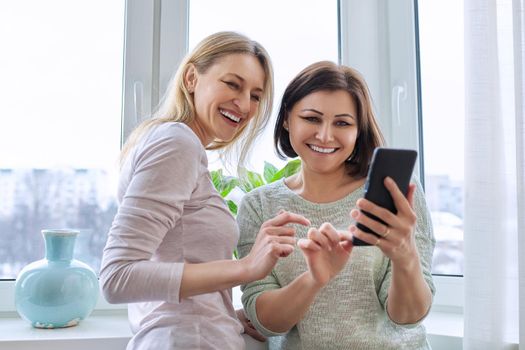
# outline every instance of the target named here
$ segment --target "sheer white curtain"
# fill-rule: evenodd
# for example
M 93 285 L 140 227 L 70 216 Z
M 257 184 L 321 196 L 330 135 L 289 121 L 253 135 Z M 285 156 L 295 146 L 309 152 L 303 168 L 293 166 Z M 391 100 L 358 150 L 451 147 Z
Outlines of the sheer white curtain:
M 525 134 L 524 115 L 524 0 L 465 0 L 465 82 L 466 86 L 465 165 L 465 318 L 464 349 L 505 349 L 512 343 L 521 343 L 520 349 L 525 349 L 525 188 L 524 139 Z

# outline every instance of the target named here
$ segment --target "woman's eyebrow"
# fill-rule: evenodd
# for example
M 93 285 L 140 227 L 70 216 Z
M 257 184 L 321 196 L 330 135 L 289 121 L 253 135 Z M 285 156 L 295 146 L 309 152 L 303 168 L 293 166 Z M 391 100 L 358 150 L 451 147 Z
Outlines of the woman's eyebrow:
M 352 114 L 346 113 L 342 113 L 344 114 L 338 114 L 333 117 L 349 117 L 355 120 L 356 119 Z
M 323 113 L 315 109 L 311 108 L 301 109 L 302 112 L 312 112 L 316 113 L 320 115 L 324 115 Z M 349 117 L 355 120 L 356 118 L 352 115 L 348 113 L 344 113 L 340 114 L 337 114 L 333 117 Z
M 304 109 L 300 110 L 303 112 L 313 112 L 321 115 L 325 115 L 323 113 L 315 109 L 309 108 Z

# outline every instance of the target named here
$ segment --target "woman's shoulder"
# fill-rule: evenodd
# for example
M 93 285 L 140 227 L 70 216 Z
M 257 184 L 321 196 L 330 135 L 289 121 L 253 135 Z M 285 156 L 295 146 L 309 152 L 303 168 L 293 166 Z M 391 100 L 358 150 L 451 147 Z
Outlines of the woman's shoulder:
M 279 180 L 272 183 L 263 185 L 254 189 L 244 194 L 241 201 L 241 211 L 251 209 L 251 211 L 255 211 L 262 215 L 261 213 L 268 211 L 273 212 L 272 208 L 283 200 L 286 196 L 286 192 L 282 180 Z
M 140 142 L 136 145 L 132 159 L 132 163 L 136 166 L 139 164 L 171 164 L 175 162 L 178 164 L 201 163 L 206 156 L 204 148 L 195 134 L 188 126 L 182 123 L 174 122 L 163 122 L 163 123 L 153 126 L 144 136 Z
M 249 201 L 254 200 L 259 200 L 264 198 L 273 197 L 282 197 L 287 195 L 286 187 L 282 179 L 271 183 L 260 186 L 256 188 L 245 194 L 244 199 Z
M 198 150 L 205 150 L 199 139 L 190 127 L 183 123 L 179 122 L 164 122 L 153 127 L 149 134 L 146 138 L 151 142 L 159 142 L 168 143 L 172 145 L 183 145 Z

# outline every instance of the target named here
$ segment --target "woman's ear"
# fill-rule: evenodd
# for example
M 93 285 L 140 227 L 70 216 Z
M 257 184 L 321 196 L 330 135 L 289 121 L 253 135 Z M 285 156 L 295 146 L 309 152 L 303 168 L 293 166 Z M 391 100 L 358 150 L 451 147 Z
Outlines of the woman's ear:
M 197 79 L 197 72 L 195 67 L 193 64 L 189 64 L 189 65 L 184 75 L 184 83 L 189 93 L 193 93 L 194 92 Z
M 287 132 L 289 128 L 288 122 L 288 119 L 286 119 L 283 123 L 283 127 Z

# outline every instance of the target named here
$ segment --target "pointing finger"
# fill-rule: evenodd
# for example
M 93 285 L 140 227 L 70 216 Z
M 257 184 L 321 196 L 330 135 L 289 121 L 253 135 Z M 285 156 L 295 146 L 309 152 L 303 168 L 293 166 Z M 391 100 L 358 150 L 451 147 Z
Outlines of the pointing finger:
M 310 226 L 310 221 L 301 215 L 289 212 L 284 211 L 275 217 L 265 222 L 262 226 L 280 226 L 292 223 L 294 223 L 306 226 Z

